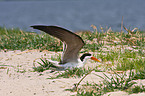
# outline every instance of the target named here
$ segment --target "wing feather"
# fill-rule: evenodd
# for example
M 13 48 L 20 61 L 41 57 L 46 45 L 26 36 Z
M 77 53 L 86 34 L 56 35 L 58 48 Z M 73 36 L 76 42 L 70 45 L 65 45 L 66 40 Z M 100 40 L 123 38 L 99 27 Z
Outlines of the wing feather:
M 62 60 L 61 59 L 60 64 L 63 64 L 69 62 L 77 62 L 78 56 L 78 54 L 80 50 L 84 45 L 84 42 L 81 37 L 70 31 L 60 27 L 54 26 L 37 25 L 36 25 L 30 27 L 34 27 L 32 28 L 37 29 L 45 32 L 48 33 L 48 34 L 53 36 L 59 39 L 64 43 L 66 44 L 66 45 L 63 51 Z

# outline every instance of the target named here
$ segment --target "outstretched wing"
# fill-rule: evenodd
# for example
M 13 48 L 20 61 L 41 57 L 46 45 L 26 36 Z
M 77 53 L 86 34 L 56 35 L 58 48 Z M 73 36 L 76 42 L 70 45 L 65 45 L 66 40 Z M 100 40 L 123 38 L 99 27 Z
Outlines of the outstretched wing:
M 48 34 L 58 38 L 59 39 L 65 44 L 66 44 L 63 52 L 62 59 L 60 63 L 61 64 L 63 64 L 69 62 L 77 62 L 78 56 L 78 54 L 80 50 L 84 45 L 84 42 L 81 37 L 70 31 L 60 27 L 54 26 L 37 25 L 36 25 L 30 27 L 34 27 L 32 28 L 37 29 L 45 32 L 48 33 Z

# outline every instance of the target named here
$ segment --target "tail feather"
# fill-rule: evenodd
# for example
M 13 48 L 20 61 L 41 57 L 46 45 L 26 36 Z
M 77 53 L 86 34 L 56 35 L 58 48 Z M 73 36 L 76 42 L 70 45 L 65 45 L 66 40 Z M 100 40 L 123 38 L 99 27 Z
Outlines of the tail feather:
M 45 59 L 52 64 L 51 67 L 56 68 L 64 68 L 64 67 L 60 65 L 58 61 L 54 61 L 50 59 Z

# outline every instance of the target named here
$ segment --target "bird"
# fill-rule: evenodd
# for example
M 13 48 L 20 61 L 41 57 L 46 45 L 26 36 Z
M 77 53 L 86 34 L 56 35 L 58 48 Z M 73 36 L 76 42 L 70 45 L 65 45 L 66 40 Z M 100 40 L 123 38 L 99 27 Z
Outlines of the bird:
M 84 67 L 85 64 L 88 59 L 91 59 L 95 61 L 99 62 L 101 61 L 96 58 L 91 55 L 93 54 L 88 53 L 84 53 L 79 59 L 79 52 L 85 44 L 82 38 L 78 35 L 74 33 L 73 32 L 61 27 L 52 25 L 53 26 L 43 25 L 33 25 L 29 27 L 33 27 L 31 28 L 36 29 L 44 32 L 50 35 L 59 39 L 60 39 L 63 44 L 63 51 L 60 62 L 51 60 L 47 60 L 50 62 L 55 66 L 59 68 L 68 69 L 79 68 Z

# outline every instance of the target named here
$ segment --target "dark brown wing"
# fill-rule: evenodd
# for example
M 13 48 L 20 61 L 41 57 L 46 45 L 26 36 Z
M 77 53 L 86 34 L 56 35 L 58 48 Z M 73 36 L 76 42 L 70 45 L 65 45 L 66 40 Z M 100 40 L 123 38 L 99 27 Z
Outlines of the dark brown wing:
M 66 44 L 66 47 L 64 51 L 63 50 L 63 54 L 62 59 L 60 63 L 65 64 L 63 63 L 72 62 L 77 62 L 78 56 L 78 54 L 80 50 L 84 45 L 84 42 L 81 37 L 70 31 L 60 27 L 54 26 L 37 25 L 36 25 L 30 27 L 34 27 L 32 28 L 37 29 L 45 32 L 53 36 L 58 38 L 59 39 L 64 43 Z

